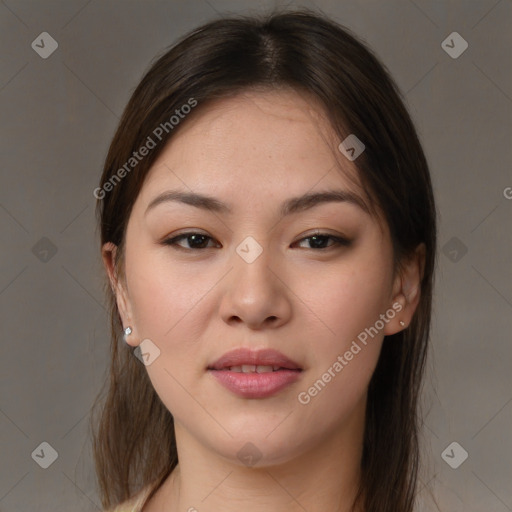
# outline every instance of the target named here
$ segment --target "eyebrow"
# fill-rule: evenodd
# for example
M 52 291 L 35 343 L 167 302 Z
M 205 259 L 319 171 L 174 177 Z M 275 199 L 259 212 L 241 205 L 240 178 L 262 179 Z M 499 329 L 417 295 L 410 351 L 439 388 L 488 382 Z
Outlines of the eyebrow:
M 321 204 L 331 202 L 344 202 L 352 204 L 358 207 L 370 215 L 368 207 L 360 197 L 350 191 L 342 190 L 328 190 L 328 191 L 309 193 L 300 196 L 287 199 L 281 206 L 280 211 L 280 216 L 282 217 L 307 210 Z M 160 194 L 153 199 L 149 204 L 144 215 L 160 204 L 168 202 L 178 202 L 190 205 L 204 210 L 222 214 L 233 214 L 232 208 L 227 204 L 211 196 L 191 192 L 187 192 L 176 190 L 170 190 Z

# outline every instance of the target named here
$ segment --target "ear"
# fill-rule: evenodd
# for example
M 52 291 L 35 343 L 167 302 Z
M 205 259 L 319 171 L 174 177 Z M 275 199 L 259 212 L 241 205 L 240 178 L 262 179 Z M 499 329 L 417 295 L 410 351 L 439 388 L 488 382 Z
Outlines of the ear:
M 102 258 L 110 283 L 112 290 L 116 297 L 116 302 L 124 329 L 129 326 L 132 328 L 132 333 L 127 339 L 127 343 L 133 346 L 137 346 L 136 339 L 132 310 L 125 283 L 118 276 L 115 268 L 117 253 L 117 246 L 111 242 L 106 242 L 102 248 Z
M 392 302 L 391 306 L 396 313 L 394 317 L 386 324 L 384 331 L 384 335 L 391 335 L 407 328 L 411 321 L 420 299 L 421 289 L 420 285 L 423 276 L 425 261 L 426 247 L 424 243 L 420 243 L 416 248 L 414 252 L 403 264 L 403 268 L 395 278 L 393 285 Z M 399 324 L 401 320 L 405 325 Z

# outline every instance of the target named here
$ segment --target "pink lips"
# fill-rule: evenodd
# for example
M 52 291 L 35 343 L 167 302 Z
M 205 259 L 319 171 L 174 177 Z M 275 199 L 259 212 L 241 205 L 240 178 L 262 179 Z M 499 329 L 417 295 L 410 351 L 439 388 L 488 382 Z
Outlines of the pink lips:
M 246 398 L 263 398 L 271 396 L 299 379 L 302 370 L 299 365 L 276 350 L 268 349 L 256 351 L 244 348 L 240 348 L 227 353 L 208 367 L 208 371 L 225 387 L 236 395 Z M 279 369 L 262 373 L 246 373 L 230 370 L 231 367 L 241 367 L 246 365 L 279 367 Z

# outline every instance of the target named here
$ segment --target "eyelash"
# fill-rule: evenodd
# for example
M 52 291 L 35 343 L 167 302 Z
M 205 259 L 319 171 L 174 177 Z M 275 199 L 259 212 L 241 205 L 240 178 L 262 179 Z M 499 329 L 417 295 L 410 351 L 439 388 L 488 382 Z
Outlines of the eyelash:
M 335 243 L 326 247 L 316 248 L 309 248 L 312 250 L 317 251 L 325 251 L 332 248 L 341 246 L 348 247 L 352 241 L 344 238 L 326 233 L 318 232 L 297 241 L 301 242 L 305 240 L 309 240 L 316 237 L 321 238 L 326 238 L 334 240 Z M 202 233 L 190 231 L 165 240 L 161 243 L 165 245 L 172 246 L 179 250 L 190 251 L 205 250 L 210 247 L 194 248 L 185 248 L 178 245 L 177 242 L 195 235 L 198 235 L 206 239 L 213 240 L 213 238 Z

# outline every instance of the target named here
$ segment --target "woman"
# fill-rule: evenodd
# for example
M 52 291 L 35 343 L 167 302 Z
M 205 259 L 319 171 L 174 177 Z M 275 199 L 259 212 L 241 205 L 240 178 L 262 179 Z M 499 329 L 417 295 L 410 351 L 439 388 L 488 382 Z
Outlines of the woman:
M 412 123 L 393 80 L 371 51 L 346 29 L 321 16 L 303 11 L 273 14 L 264 19 L 239 17 L 217 20 L 196 29 L 154 62 L 132 95 L 110 147 L 100 184 L 96 190 L 103 259 L 110 284 L 112 357 L 105 398 L 98 401 L 100 418 L 93 418 L 95 458 L 103 507 L 117 510 L 170 511 L 317 511 L 412 512 L 417 491 L 419 417 L 417 407 L 429 336 L 436 243 L 436 213 L 427 162 Z

